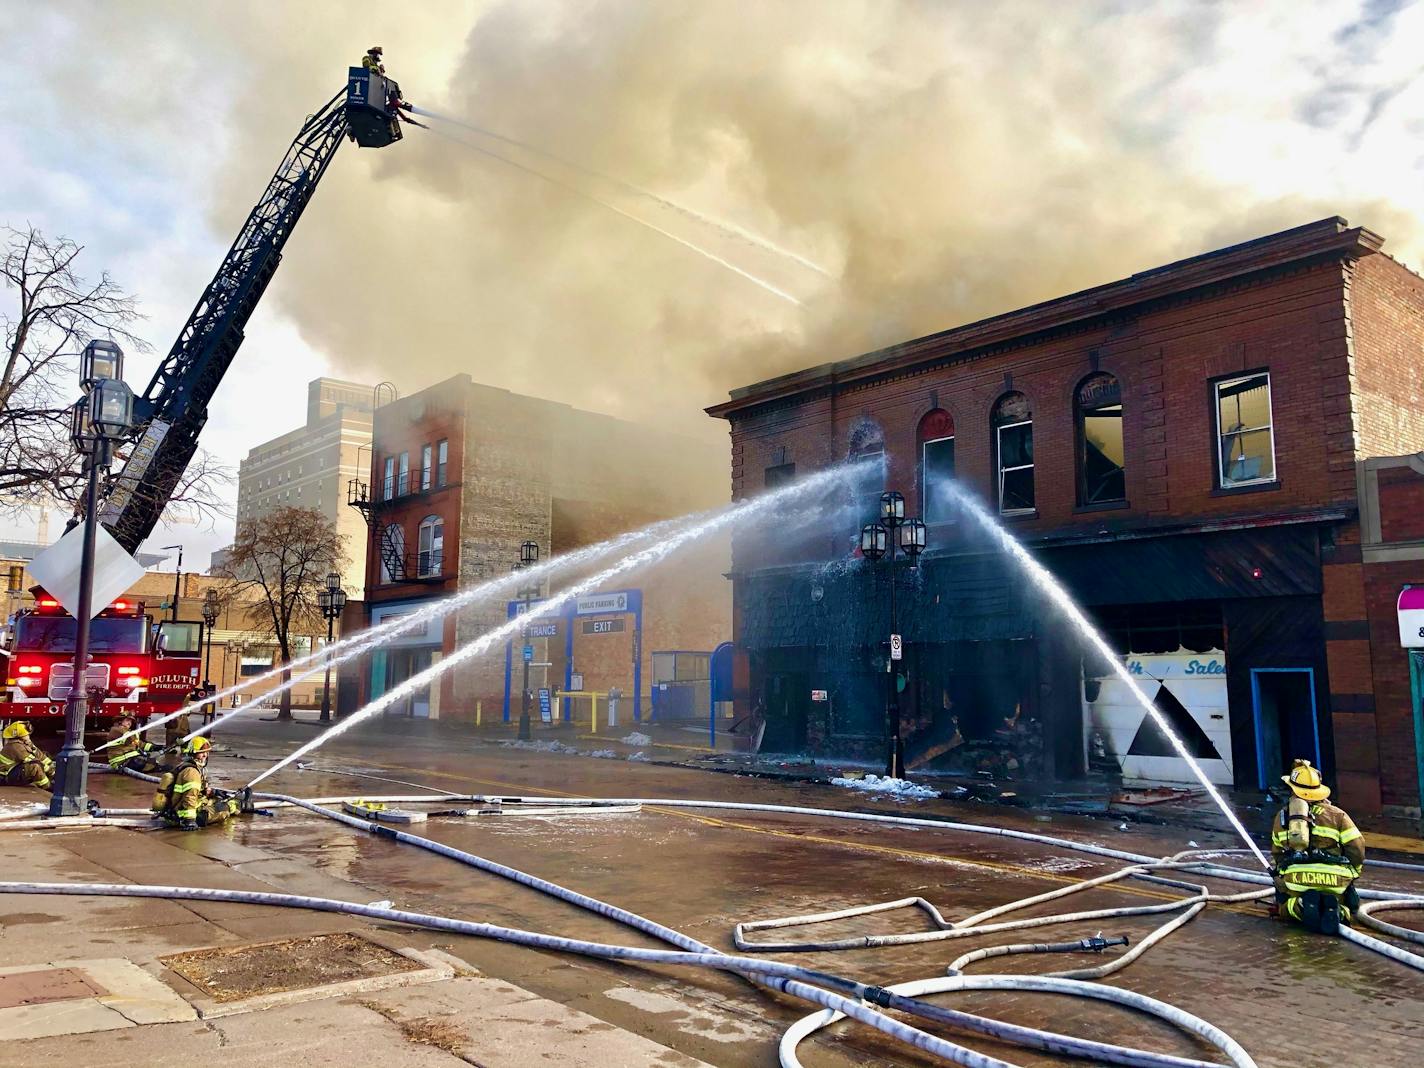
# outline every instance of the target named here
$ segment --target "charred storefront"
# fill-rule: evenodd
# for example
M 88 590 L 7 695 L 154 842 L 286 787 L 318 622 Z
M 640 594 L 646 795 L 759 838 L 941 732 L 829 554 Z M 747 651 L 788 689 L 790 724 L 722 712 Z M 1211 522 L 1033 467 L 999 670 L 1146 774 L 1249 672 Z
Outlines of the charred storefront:
M 753 705 L 765 720 L 762 750 L 877 763 L 886 755 L 889 687 L 896 686 L 907 769 L 918 773 L 985 774 L 1018 780 L 1063 780 L 1091 776 L 1134 781 L 1191 782 L 1192 774 L 1119 676 L 1014 561 L 959 532 L 954 546 L 926 553 L 916 568 L 900 568 L 897 593 L 903 660 L 889 662 L 888 573 L 857 558 L 834 564 L 779 567 L 736 576 L 737 610 Z M 1074 596 L 1136 681 L 1215 782 L 1261 787 L 1292 754 L 1309 756 L 1330 768 L 1332 749 L 1325 689 L 1326 649 L 1321 597 L 1323 558 L 1333 553 L 1333 528 L 1346 516 L 1316 514 L 1271 526 L 1041 543 L 1033 551 Z

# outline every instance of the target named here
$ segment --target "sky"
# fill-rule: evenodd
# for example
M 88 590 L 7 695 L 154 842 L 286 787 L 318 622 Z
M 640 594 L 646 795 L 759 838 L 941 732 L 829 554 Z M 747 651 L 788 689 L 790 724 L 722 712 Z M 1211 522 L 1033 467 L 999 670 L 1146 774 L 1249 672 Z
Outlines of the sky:
M 233 4 L 0 0 L 8 57 L 0 72 L 0 225 L 32 224 L 83 243 L 86 271 L 107 270 L 141 301 L 151 348 L 165 352 L 302 121 L 344 86 L 345 69 L 376 43 L 409 101 L 439 116 L 386 150 L 342 148 L 305 215 L 211 410 L 203 444 L 234 467 L 249 448 L 302 423 L 306 381 L 321 374 L 394 383 L 404 395 L 465 371 L 479 381 L 723 442 L 727 428 L 701 412 L 734 387 L 1022 306 L 1240 240 L 1338 213 L 1385 235 L 1387 251 L 1418 269 L 1424 244 L 1424 2 L 1007 2 L 991 5 L 920 0 L 428 0 L 420 5 L 262 0 Z M 159 530 L 148 546 L 184 542 L 188 568 L 231 539 L 231 519 Z M 127 377 L 141 391 L 157 356 L 134 354 Z

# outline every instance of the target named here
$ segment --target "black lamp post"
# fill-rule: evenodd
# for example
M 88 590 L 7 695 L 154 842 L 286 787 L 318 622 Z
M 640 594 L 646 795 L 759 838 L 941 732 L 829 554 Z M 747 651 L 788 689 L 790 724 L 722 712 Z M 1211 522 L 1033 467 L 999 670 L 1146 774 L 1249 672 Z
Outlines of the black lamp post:
M 70 440 L 85 461 L 87 477 L 73 676 L 66 706 L 66 730 L 64 743 L 57 757 L 57 772 L 49 809 L 50 816 L 79 815 L 86 813 L 88 756 L 83 743 L 88 700 L 87 675 L 97 519 L 99 473 L 110 468 L 112 442 L 124 437 L 132 424 L 134 397 L 122 378 L 123 351 L 112 340 L 91 340 L 82 354 L 80 379 L 86 395 L 73 406 Z
M 532 741 L 532 730 L 530 714 L 530 696 L 529 682 L 530 658 L 526 651 L 529 643 L 528 617 L 531 598 L 540 591 L 537 583 L 526 581 L 520 586 L 518 593 L 523 603 L 523 624 L 521 628 L 521 658 L 523 666 L 522 698 L 518 736 L 521 741 Z M 528 569 L 538 563 L 539 545 L 532 541 L 526 541 L 521 544 L 519 561 L 515 566 L 516 571 Z
M 330 648 L 332 643 L 334 622 L 344 611 L 347 595 L 341 586 L 339 574 L 333 571 L 327 574 L 325 588 L 318 592 L 318 605 L 327 625 L 327 637 L 325 675 L 320 721 L 327 724 L 331 721 L 331 673 Z
M 210 587 L 205 593 L 201 613 L 205 624 L 206 636 L 206 648 L 204 666 L 204 688 L 211 686 L 211 659 L 213 636 L 213 632 L 220 613 L 219 597 L 216 589 Z
M 175 573 L 174 594 L 171 608 L 173 621 L 177 622 L 179 615 L 179 604 L 181 597 L 183 546 L 179 544 L 160 547 L 164 550 L 177 550 L 177 559 Z
M 897 626 L 896 603 L 896 557 L 897 547 L 908 558 L 911 566 L 915 566 L 927 543 L 926 525 L 918 518 L 906 517 L 904 496 L 896 491 L 888 491 L 881 495 L 877 522 L 864 526 L 860 536 L 860 547 L 863 557 L 873 562 L 886 558 L 889 566 L 889 653 L 887 660 L 888 691 L 886 713 L 888 743 L 887 748 L 886 775 L 903 779 L 904 770 L 898 683 L 898 674 L 894 664 L 901 659 L 903 648 Z

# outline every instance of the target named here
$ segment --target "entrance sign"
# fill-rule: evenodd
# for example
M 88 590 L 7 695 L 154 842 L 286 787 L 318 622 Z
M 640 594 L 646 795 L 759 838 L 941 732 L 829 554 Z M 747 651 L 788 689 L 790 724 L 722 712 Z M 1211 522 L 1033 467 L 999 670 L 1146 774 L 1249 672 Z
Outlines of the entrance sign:
M 558 624 L 550 622 L 551 623 L 541 623 L 531 624 L 528 628 L 528 633 L 530 637 L 537 638 L 551 638 L 557 636 Z
M 1407 648 L 1424 648 L 1424 586 L 1404 587 L 1399 595 L 1397 605 L 1401 645 Z

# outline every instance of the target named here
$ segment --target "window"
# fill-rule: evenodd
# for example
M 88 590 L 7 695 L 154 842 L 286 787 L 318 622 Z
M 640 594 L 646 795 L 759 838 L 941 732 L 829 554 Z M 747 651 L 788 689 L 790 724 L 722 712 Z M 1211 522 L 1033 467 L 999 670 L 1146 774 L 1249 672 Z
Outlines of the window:
M 410 491 L 410 473 L 409 452 L 402 452 L 399 456 L 399 470 L 397 486 L 397 496 L 406 496 Z
M 955 476 L 955 439 L 953 418 L 943 409 L 936 408 L 927 413 L 920 421 L 917 436 L 920 446 L 920 500 L 922 516 L 926 523 L 944 522 L 952 518 L 952 497 L 948 490 Z
M 430 489 L 432 484 L 432 446 L 427 444 L 422 447 L 421 462 L 421 480 L 420 487 L 422 491 Z
M 775 465 L 764 468 L 764 487 L 768 490 L 775 490 L 794 481 L 796 468 L 795 463 L 784 463 Z
M 395 457 L 387 456 L 384 462 L 383 499 L 389 500 L 395 496 Z
M 877 423 L 867 417 L 862 419 L 851 431 L 848 458 L 852 461 L 863 461 L 852 476 L 852 493 L 857 521 L 853 536 L 858 546 L 861 526 L 876 522 L 879 516 L 880 496 L 885 488 L 886 461 L 883 431 Z
M 437 487 L 447 486 L 448 439 L 442 439 L 437 444 L 437 464 L 436 483 Z
M 437 576 L 442 573 L 443 561 L 443 519 L 436 515 L 430 515 L 421 521 L 418 532 L 418 560 L 417 573 L 419 577 Z
M 1114 376 L 1104 373 L 1089 375 L 1080 383 L 1075 393 L 1078 446 L 1078 480 L 1077 501 L 1080 506 L 1126 501 L 1124 464 L 1123 415 L 1120 384 Z
M 1215 382 L 1218 451 L 1218 483 L 1221 489 L 1275 481 L 1273 433 L 1269 373 L 1262 372 Z
M 998 498 L 1000 514 L 1019 514 L 1029 512 L 1035 508 L 1032 418 L 1029 402 L 1022 393 L 1012 392 L 1002 396 L 995 406 L 992 420 L 998 472 Z

